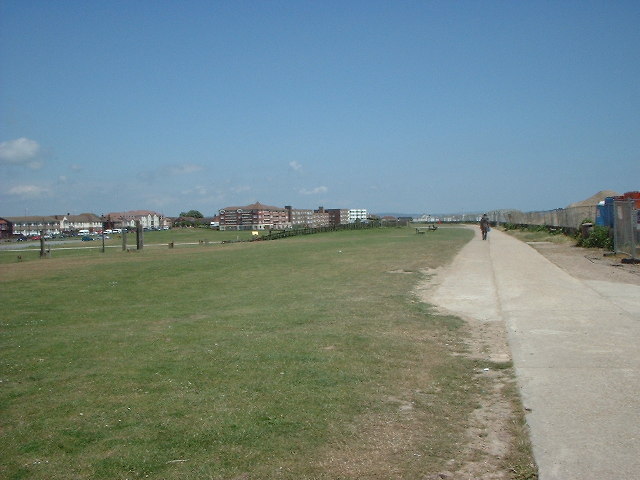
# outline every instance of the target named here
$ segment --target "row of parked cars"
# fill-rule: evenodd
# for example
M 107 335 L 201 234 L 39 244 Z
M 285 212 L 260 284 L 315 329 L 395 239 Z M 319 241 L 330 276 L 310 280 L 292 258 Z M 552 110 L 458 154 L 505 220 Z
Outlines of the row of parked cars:
M 98 233 L 91 233 L 87 231 L 80 231 L 78 232 L 68 232 L 53 234 L 36 235 L 32 235 L 26 236 L 21 234 L 13 237 L 14 240 L 19 242 L 32 241 L 38 241 L 42 238 L 46 240 L 57 239 L 65 239 L 81 237 L 83 241 L 85 237 L 89 237 L 92 241 L 94 237 L 90 237 L 90 235 L 101 235 Z
M 90 241 L 103 234 L 102 232 L 85 230 L 84 229 L 76 232 L 67 232 L 52 234 L 46 234 L 41 237 L 40 235 L 32 235 L 26 236 L 21 234 L 13 236 L 13 240 L 20 242 L 31 241 L 38 241 L 42 238 L 49 240 L 52 239 L 64 239 L 81 237 L 81 241 Z M 118 228 L 113 229 L 105 229 L 104 233 L 105 235 L 116 234 L 121 234 L 125 230 Z M 145 228 L 144 231 L 157 230 L 169 230 L 169 227 L 165 227 L 161 228 Z
M 29 236 L 19 235 L 14 237 L 15 240 L 19 242 L 30 241 L 36 241 L 42 239 L 40 238 L 48 239 L 52 239 L 57 237 L 51 234 L 45 234 L 44 236 L 36 235 Z

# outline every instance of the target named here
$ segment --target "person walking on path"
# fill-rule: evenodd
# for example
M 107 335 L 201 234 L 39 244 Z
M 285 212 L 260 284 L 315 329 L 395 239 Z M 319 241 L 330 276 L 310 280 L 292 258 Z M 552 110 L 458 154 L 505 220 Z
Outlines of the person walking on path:
M 487 215 L 485 212 L 481 218 L 480 223 L 480 227 L 482 234 L 482 240 L 486 240 L 487 238 L 487 234 L 490 229 L 490 223 Z

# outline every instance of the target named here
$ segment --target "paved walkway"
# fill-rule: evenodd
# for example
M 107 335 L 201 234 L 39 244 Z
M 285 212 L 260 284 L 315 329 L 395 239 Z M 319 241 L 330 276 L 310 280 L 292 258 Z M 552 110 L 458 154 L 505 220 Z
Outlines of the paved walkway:
M 478 235 L 459 254 L 432 298 L 433 302 L 461 315 L 466 315 L 484 322 L 504 321 L 525 408 L 530 410 L 527 417 L 541 480 L 640 479 L 640 286 L 599 281 L 581 281 L 571 276 L 550 262 L 528 245 L 494 229 L 485 242 Z

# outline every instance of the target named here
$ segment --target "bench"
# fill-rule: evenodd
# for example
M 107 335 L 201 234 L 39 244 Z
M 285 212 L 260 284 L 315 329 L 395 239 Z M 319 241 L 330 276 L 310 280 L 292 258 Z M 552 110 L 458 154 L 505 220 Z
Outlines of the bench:
M 416 234 L 424 234 L 428 231 L 434 231 L 438 229 L 439 228 L 435 225 L 430 225 L 426 227 L 416 227 Z

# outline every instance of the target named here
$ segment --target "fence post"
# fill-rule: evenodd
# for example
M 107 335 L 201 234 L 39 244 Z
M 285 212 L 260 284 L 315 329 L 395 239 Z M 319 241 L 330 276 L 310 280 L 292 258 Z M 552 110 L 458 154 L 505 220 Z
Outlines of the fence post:
M 143 232 L 143 228 L 141 222 L 138 220 L 136 220 L 136 242 L 137 250 L 142 250 L 144 245 Z
M 40 233 L 40 257 L 42 258 L 46 256 L 45 246 L 45 242 L 44 237 L 45 233 L 44 230 L 41 230 Z

